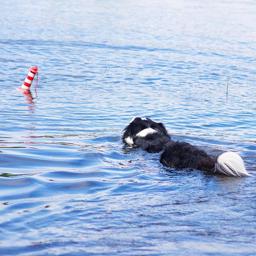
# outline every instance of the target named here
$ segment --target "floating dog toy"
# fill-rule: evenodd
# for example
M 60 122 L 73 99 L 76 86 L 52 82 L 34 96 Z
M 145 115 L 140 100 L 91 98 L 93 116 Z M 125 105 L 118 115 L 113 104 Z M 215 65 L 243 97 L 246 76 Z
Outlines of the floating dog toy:
M 36 76 L 38 72 L 38 67 L 36 66 L 32 66 L 29 70 L 28 74 L 27 74 L 26 78 L 23 83 L 21 87 L 21 89 L 26 90 L 30 90 L 30 88 L 34 79 L 35 75 Z

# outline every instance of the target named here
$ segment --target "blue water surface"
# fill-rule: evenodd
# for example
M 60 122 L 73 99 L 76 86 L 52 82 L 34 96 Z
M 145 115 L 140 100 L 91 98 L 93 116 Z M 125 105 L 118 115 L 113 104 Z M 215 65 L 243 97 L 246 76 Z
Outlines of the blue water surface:
M 9 0 L 1 2 L 0 31 L 0 84 L 1 88 L 0 127 L 0 255 L 227 255 L 256 255 L 256 198 L 255 194 L 256 146 L 255 128 L 256 124 L 256 67 L 256 1 L 141 0 L 109 1 L 96 0 L 54 1 Z M 128 151 L 123 148 L 120 138 L 123 129 L 134 116 L 147 116 L 164 123 L 174 139 L 186 141 L 199 146 L 212 153 L 228 150 L 236 151 L 244 158 L 247 170 L 254 176 L 246 178 L 235 178 L 207 175 L 199 171 L 182 171 L 165 169 L 159 162 L 159 154 L 150 154 L 135 150 Z M 39 84 L 33 83 L 32 90 L 34 100 L 17 90 L 32 65 L 39 65 Z

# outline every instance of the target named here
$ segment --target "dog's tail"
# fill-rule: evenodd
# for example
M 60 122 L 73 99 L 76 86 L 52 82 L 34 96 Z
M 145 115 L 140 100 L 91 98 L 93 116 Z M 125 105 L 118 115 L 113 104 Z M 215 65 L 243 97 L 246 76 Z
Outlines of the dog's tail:
M 225 152 L 218 156 L 215 166 L 215 171 L 226 175 L 229 176 L 234 176 L 238 177 L 245 176 L 250 176 L 245 167 L 243 159 L 236 153 L 232 152 Z

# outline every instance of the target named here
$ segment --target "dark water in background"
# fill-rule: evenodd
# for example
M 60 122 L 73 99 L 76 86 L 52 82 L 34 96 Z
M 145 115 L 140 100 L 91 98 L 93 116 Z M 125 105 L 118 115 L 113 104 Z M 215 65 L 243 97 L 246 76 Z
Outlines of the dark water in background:
M 16 1 L 1 2 L 0 31 L 0 83 L 1 89 L 0 124 L 0 255 L 256 255 L 256 212 L 255 179 L 256 159 L 255 119 L 256 35 L 256 1 L 139 1 Z M 247 168 L 254 176 L 240 179 L 205 175 L 198 171 L 168 171 L 158 163 L 159 155 L 134 151 L 125 153 L 120 142 L 120 133 L 133 116 L 148 116 L 164 123 L 174 138 L 187 141 L 210 150 L 233 150 L 239 152 L 245 160 Z M 16 90 L 25 78 L 28 69 L 32 64 L 40 67 L 38 97 L 32 104 Z M 226 94 L 227 81 L 229 88 L 228 98 Z

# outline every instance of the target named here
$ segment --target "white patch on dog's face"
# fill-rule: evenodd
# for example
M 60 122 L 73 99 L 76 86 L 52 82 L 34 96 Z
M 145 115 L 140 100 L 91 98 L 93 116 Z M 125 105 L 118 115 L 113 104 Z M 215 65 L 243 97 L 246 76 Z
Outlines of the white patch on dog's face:
M 129 136 L 124 139 L 126 143 L 130 146 L 132 146 L 134 144 L 133 139 Z
M 144 129 L 135 135 L 138 137 L 145 137 L 150 134 L 157 133 L 157 131 L 151 128 L 148 128 Z

